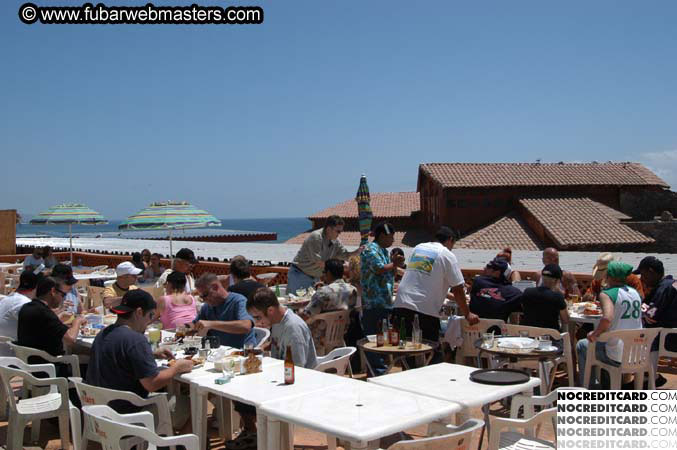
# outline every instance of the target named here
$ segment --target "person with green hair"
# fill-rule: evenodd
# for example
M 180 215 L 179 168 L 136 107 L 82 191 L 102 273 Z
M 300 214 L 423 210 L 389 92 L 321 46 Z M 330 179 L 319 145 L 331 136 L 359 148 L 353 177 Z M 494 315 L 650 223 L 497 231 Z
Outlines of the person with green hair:
M 588 333 L 587 338 L 580 340 L 577 344 L 577 350 L 579 365 L 579 384 L 583 386 L 588 347 L 593 342 L 597 359 L 608 364 L 619 366 L 623 348 L 623 342 L 618 339 L 613 339 L 606 342 L 596 342 L 600 335 L 608 331 L 627 329 L 642 329 L 641 319 L 642 313 L 641 307 L 642 301 L 638 292 L 631 287 L 627 286 L 625 280 L 634 268 L 625 262 L 613 261 L 609 263 L 606 275 L 606 288 L 600 293 L 599 298 L 602 308 L 602 317 L 594 330 Z M 624 379 L 624 383 L 630 382 Z

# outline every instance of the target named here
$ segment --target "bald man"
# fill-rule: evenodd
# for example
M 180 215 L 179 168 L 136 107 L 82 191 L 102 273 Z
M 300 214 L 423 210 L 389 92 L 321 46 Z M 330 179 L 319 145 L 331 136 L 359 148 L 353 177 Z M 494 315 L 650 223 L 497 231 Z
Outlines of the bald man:
M 569 295 L 580 295 L 580 291 L 576 279 L 572 273 L 567 271 L 562 271 L 562 278 L 556 290 L 562 293 L 566 297 Z M 549 247 L 544 250 L 542 256 L 542 261 L 545 267 L 546 265 L 553 264 L 559 265 L 559 253 L 555 248 Z M 543 282 L 539 278 L 537 285 L 540 286 Z

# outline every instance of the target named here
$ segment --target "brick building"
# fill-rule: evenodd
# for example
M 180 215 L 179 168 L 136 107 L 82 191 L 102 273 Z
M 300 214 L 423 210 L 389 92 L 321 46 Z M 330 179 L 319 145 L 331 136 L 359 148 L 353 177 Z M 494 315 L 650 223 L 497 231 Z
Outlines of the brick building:
M 420 164 L 418 174 L 417 193 L 389 193 L 372 195 L 372 206 L 376 220 L 388 219 L 404 232 L 396 240 L 397 245 L 412 245 L 429 239 L 436 228 L 443 224 L 459 229 L 463 235 L 458 247 L 485 249 L 499 249 L 507 245 L 517 250 L 537 250 L 550 246 L 563 250 L 606 251 L 674 251 L 672 242 L 665 249 L 664 237 L 677 227 L 677 221 L 656 218 L 666 211 L 677 217 L 677 194 L 669 190 L 669 185 L 642 164 L 629 162 L 593 163 L 438 163 Z M 344 232 L 341 238 L 347 245 L 359 241 L 356 203 L 351 199 L 309 217 L 316 230 L 330 214 L 337 214 L 347 218 L 346 229 L 355 231 L 356 237 Z M 289 242 L 302 242 L 302 234 Z M 677 249 L 677 236 L 673 245 Z

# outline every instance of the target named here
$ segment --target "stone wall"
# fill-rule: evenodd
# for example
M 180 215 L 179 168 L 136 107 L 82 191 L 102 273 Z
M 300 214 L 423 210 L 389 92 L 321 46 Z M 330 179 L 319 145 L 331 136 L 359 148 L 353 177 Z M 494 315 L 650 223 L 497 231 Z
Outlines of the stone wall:
M 623 221 L 622 223 L 642 233 L 655 239 L 656 243 L 650 248 L 644 248 L 643 251 L 653 251 L 659 253 L 673 253 L 677 252 L 677 220 L 668 217 L 669 220 L 656 219 L 649 221 Z
M 651 221 L 655 216 L 659 216 L 664 211 L 668 211 L 677 217 L 677 193 L 669 190 L 646 190 L 622 189 L 620 193 L 620 210 L 634 219 L 640 221 Z

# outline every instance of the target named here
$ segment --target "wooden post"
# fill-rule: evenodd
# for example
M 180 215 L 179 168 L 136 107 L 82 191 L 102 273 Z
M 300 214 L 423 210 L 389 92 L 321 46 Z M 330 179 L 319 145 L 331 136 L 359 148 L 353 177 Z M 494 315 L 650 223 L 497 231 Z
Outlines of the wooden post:
M 17 214 L 16 210 L 0 210 L 0 255 L 12 255 L 16 254 L 16 226 Z

